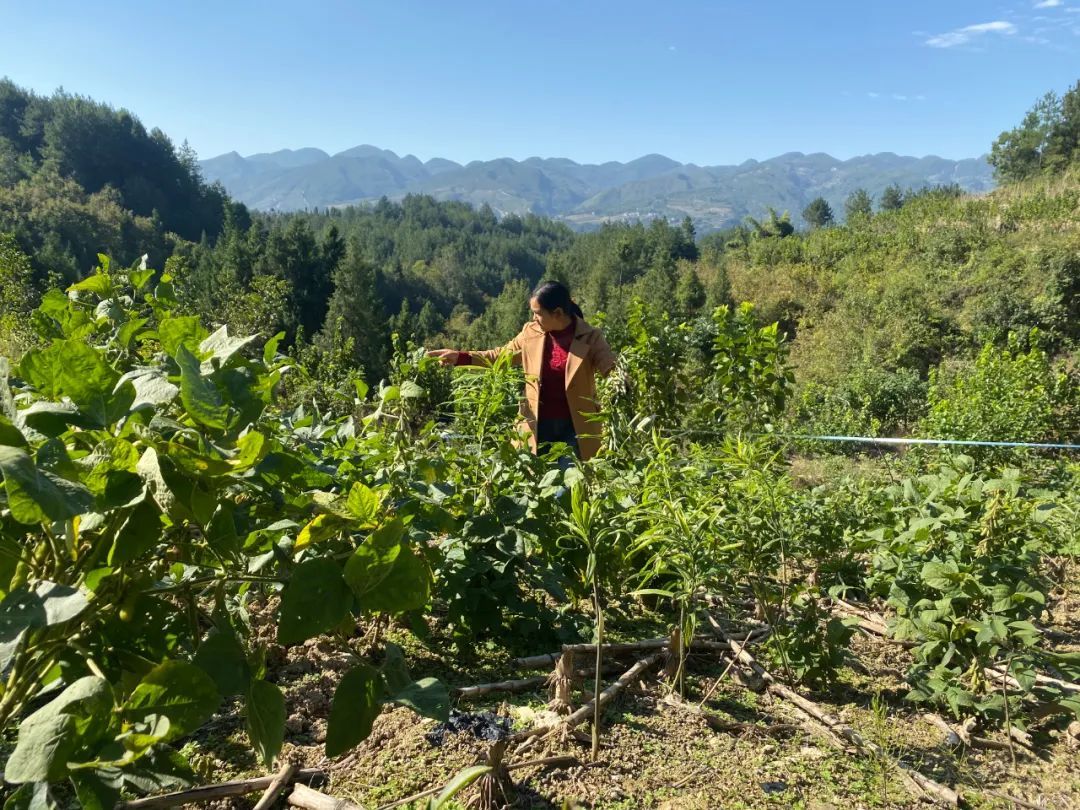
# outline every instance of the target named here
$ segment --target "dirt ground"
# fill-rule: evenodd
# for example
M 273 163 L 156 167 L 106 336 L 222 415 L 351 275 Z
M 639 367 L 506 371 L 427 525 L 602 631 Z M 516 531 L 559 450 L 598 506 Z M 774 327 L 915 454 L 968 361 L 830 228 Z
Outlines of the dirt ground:
M 599 759 L 591 761 L 587 724 L 578 737 L 557 734 L 521 755 L 510 752 L 507 762 L 568 753 L 578 759 L 574 766 L 514 770 L 511 806 L 519 808 L 767 808 L 788 807 L 808 810 L 917 807 L 922 803 L 908 791 L 895 764 L 897 759 L 952 787 L 977 808 L 1041 807 L 1050 810 L 1080 808 L 1080 744 L 1058 724 L 1034 729 L 1041 753 L 950 749 L 943 734 L 903 700 L 907 651 L 882 639 L 859 633 L 852 639 L 850 660 L 837 684 L 824 693 L 803 693 L 889 754 L 877 759 L 838 749 L 800 727 L 798 715 L 786 702 L 741 687 L 714 652 L 693 655 L 683 700 L 671 694 L 659 671 L 651 671 L 605 708 Z M 463 768 L 485 761 L 490 744 L 467 733 L 447 734 L 438 746 L 424 736 L 437 725 L 401 707 L 385 706 L 366 742 L 335 762 L 323 755 L 327 718 L 336 683 L 352 662 L 327 638 L 287 651 L 270 644 L 271 677 L 286 691 L 288 718 L 284 758 L 328 773 L 321 791 L 374 809 L 446 783 Z M 442 649 L 434 638 L 423 645 L 400 628 L 389 635 L 405 648 L 414 677 L 433 675 L 456 687 L 542 673 L 514 671 L 506 654 L 486 649 L 465 652 Z M 208 781 L 263 773 L 249 750 L 238 708 L 223 712 L 185 748 Z M 546 689 L 528 693 L 490 697 L 456 705 L 461 711 L 488 712 L 511 718 L 516 730 L 552 720 Z M 1054 603 L 1055 647 L 1080 650 L 1080 566 L 1072 565 Z M 249 808 L 255 798 L 219 803 L 220 808 Z M 457 797 L 462 806 L 477 794 L 475 786 Z M 621 659 L 620 669 L 634 663 L 632 656 Z M 574 694 L 578 705 L 588 699 L 579 691 Z M 272 627 L 258 630 L 272 640 Z M 1000 731 L 986 734 L 1004 743 Z M 349 643 L 359 650 L 362 638 Z

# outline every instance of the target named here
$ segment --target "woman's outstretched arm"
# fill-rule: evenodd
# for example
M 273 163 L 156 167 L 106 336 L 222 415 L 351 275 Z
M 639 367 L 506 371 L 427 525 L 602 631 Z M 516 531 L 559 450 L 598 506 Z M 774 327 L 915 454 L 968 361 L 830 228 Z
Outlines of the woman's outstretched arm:
M 465 352 L 451 349 L 434 349 L 427 352 L 428 356 L 438 358 L 443 365 L 457 365 L 490 366 L 505 354 L 511 354 L 514 365 L 522 365 L 522 332 L 516 337 L 500 348 L 487 350 Z

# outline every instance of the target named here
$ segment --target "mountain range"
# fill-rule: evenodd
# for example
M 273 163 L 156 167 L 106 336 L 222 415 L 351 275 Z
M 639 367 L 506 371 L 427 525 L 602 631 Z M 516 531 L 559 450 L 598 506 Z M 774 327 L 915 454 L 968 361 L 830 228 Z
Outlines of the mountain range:
M 794 221 L 812 198 L 825 197 L 838 218 L 842 218 L 844 201 L 852 191 L 862 187 L 876 199 L 892 183 L 904 189 L 955 183 L 967 192 L 982 193 L 994 187 L 993 172 L 985 157 L 955 161 L 933 156 L 918 158 L 881 153 L 840 160 L 823 153 L 792 152 L 762 161 L 748 160 L 738 165 L 704 166 L 682 163 L 654 153 L 626 163 L 580 164 L 565 158 L 498 159 L 461 164 L 440 157 L 423 161 L 364 144 L 333 155 L 312 147 L 243 156 L 234 151 L 200 162 L 203 175 L 209 182 L 220 181 L 231 195 L 256 210 L 289 211 L 357 204 L 414 193 L 490 207 L 499 215 L 534 213 L 549 216 L 586 230 L 606 220 L 692 217 L 701 232 L 740 223 L 747 215 L 761 217 L 769 207 L 791 211 Z

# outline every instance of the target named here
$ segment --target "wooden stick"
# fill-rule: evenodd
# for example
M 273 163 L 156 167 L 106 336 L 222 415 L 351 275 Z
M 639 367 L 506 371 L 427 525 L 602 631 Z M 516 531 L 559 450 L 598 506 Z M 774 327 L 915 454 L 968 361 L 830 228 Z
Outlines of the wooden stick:
M 1036 672 L 1035 679 L 1036 684 L 1048 687 L 1055 687 L 1067 692 L 1080 693 L 1080 684 L 1069 682 Z M 1006 674 L 1004 670 L 999 667 L 991 667 L 990 670 L 999 681 L 1002 676 Z
M 961 807 L 961 798 L 955 791 L 927 777 L 899 760 L 894 758 L 874 743 L 866 740 L 855 730 L 830 716 L 816 704 L 780 683 L 749 654 L 742 645 L 733 641 L 729 644 L 737 657 L 754 671 L 764 682 L 769 692 L 793 704 L 805 714 L 817 721 L 827 733 L 828 737 L 849 743 L 862 752 L 879 758 L 891 760 L 900 770 L 906 781 L 918 795 L 925 794 L 949 806 Z
M 922 715 L 925 720 L 944 732 L 948 736 L 947 744 L 954 746 L 962 745 L 972 748 L 988 750 L 1010 751 L 1009 744 L 988 738 L 971 735 L 966 727 L 953 727 L 937 714 L 930 713 Z M 954 737 L 956 742 L 951 742 Z
M 1032 803 L 1007 794 L 987 790 L 982 791 L 989 796 L 1001 799 L 1012 803 L 1017 806 L 1025 808 L 1030 808 L 1030 810 L 1047 810 L 1046 805 Z
M 558 660 L 561 654 L 557 652 L 512 659 L 510 665 L 516 668 L 527 669 L 546 668 L 555 664 Z
M 330 796 L 297 783 L 289 795 L 288 800 L 289 804 L 307 810 L 364 810 L 361 806 L 347 800 Z
M 666 648 L 671 640 L 666 637 L 643 640 L 637 642 L 609 643 L 602 645 L 604 654 L 615 654 L 647 651 Z M 596 644 L 572 644 L 563 646 L 562 653 L 584 654 L 596 654 Z
M 457 687 L 451 690 L 452 696 L 467 700 L 487 695 L 496 692 L 508 692 L 512 693 L 532 691 L 545 685 L 548 681 L 548 676 L 537 676 L 529 678 L 513 680 L 462 687 Z
M 884 618 L 872 613 L 857 608 L 837 598 L 834 608 L 834 612 L 857 619 L 859 629 L 867 633 L 883 639 L 891 643 L 908 648 L 917 647 L 918 643 L 912 640 L 905 640 L 897 639 L 889 633 L 887 625 Z
M 279 795 L 284 789 L 293 776 L 299 769 L 298 765 L 291 763 L 287 763 L 280 770 L 256 804 L 253 810 L 269 810 Z
M 277 777 L 276 775 L 240 780 L 235 780 L 214 785 L 205 786 L 124 802 L 117 805 L 117 810 L 144 810 L 150 808 L 170 808 L 185 804 L 196 803 L 222 798 L 241 796 L 267 789 Z M 316 769 L 302 769 L 293 776 L 296 781 L 308 782 L 326 775 L 323 771 Z
M 545 668 L 556 664 L 563 652 L 586 655 L 594 655 L 596 650 L 596 644 L 583 643 L 566 645 L 558 652 L 512 659 L 509 664 L 515 668 L 526 669 Z M 602 647 L 605 655 L 614 655 L 668 648 L 670 637 L 643 640 L 638 642 L 606 643 Z M 685 646 L 688 651 L 692 651 L 694 647 L 704 650 L 725 650 L 728 637 L 717 625 L 715 638 L 696 637 Z M 767 626 L 750 629 L 750 643 L 752 643 L 769 634 L 772 630 Z

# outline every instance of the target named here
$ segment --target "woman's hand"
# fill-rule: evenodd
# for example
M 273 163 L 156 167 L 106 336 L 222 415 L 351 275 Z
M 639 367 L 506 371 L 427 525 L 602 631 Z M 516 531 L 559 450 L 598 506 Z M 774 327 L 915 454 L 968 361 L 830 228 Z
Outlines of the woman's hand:
M 435 349 L 427 351 L 427 356 L 439 359 L 441 364 L 445 366 L 452 366 L 457 364 L 460 352 L 450 349 Z

